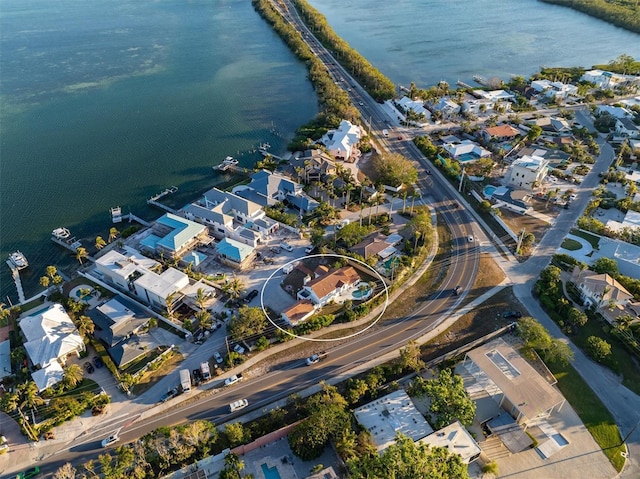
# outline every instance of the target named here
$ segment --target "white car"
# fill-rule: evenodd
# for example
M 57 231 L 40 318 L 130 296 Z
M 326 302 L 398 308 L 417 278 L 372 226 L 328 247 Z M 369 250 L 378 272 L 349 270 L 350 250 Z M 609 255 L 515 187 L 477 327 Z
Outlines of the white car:
M 242 379 L 242 375 L 234 375 L 224 380 L 226 381 L 224 381 L 225 386 L 228 386 L 234 384 Z
M 305 254 L 310 254 L 315 248 L 315 246 L 313 245 L 308 246 L 305 250 Z
M 573 201 L 577 199 L 577 194 L 573 193 L 575 194 L 571 194 L 569 197 L 570 200 Z
M 233 349 L 233 351 L 241 355 L 245 353 L 245 348 L 240 345 L 241 344 L 236 344 Z
M 248 400 L 246 399 L 243 399 L 232 402 L 229 406 L 230 412 L 233 412 L 244 408 L 248 406 Z
M 474 237 L 470 235 L 470 236 L 467 237 L 469 243 L 474 242 Z
M 223 358 L 220 354 L 219 352 L 215 351 L 213 354 L 215 360 L 217 364 L 221 364 L 223 362 Z
M 119 441 L 119 437 L 116 435 L 111 435 L 101 441 L 101 445 L 104 449 L 105 448 Z
M 293 251 L 293 247 L 289 244 L 285 242 L 281 242 L 279 246 L 283 249 L 289 252 L 291 252 Z

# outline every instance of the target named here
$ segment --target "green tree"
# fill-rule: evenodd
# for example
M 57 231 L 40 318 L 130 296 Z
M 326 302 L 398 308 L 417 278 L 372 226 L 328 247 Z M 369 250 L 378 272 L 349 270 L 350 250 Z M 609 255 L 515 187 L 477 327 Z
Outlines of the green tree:
M 544 360 L 558 362 L 562 364 L 568 363 L 573 357 L 573 353 L 568 345 L 551 337 L 547 330 L 534 319 L 530 317 L 523 317 L 518 322 L 516 330 L 518 334 L 525 343 L 525 352 L 534 350 L 538 352 Z
M 231 338 L 236 341 L 240 341 L 254 335 L 259 335 L 263 333 L 268 323 L 265 315 L 261 308 L 257 307 L 249 307 L 244 305 L 239 309 L 237 314 L 233 316 L 228 325 L 227 330 Z
M 416 372 L 420 370 L 425 366 L 424 362 L 421 358 L 421 353 L 419 344 L 415 341 L 410 341 L 405 348 L 400 348 L 400 360 L 399 364 L 403 371 L 406 370 L 410 370 Z
M 82 368 L 77 364 L 70 364 L 64 368 L 63 377 L 62 381 L 66 389 L 73 389 L 83 380 L 84 376 Z
M 195 317 L 198 323 L 199 327 L 206 329 L 210 329 L 213 323 L 212 320 L 212 315 L 208 310 L 204 309 L 196 312 Z
M 416 384 L 412 386 L 413 393 L 419 396 L 423 395 L 427 397 L 431 400 L 431 404 L 429 414 L 436 429 L 439 429 L 457 420 L 466 425 L 471 424 L 475 415 L 476 406 L 474 401 L 470 398 L 464 387 L 463 381 L 461 376 L 454 374 L 451 369 L 443 369 L 435 379 L 423 380 L 419 375 L 414 381 Z
M 530 143 L 534 141 L 540 136 L 542 132 L 542 128 L 541 127 L 537 125 L 533 125 L 527 133 L 527 139 Z
M 248 438 L 250 438 L 250 434 L 248 430 L 246 430 L 241 422 L 234 423 L 228 424 L 225 427 L 225 434 L 227 437 L 232 448 L 233 447 L 245 443 Z
M 238 278 L 234 276 L 231 280 L 224 284 L 222 288 L 225 293 L 228 294 L 231 300 L 235 300 L 239 298 L 244 290 L 245 286 L 243 282 Z
M 368 392 L 369 388 L 367 382 L 362 379 L 356 379 L 350 378 L 347 382 L 346 398 L 350 404 L 354 405 Z
M 612 276 L 617 276 L 619 272 L 617 263 L 615 259 L 610 258 L 606 257 L 603 257 L 598 259 L 593 263 L 592 268 L 595 272 L 599 274 L 606 273 Z
M 567 318 L 570 324 L 574 326 L 581 327 L 587 324 L 588 319 L 587 315 L 578 309 L 572 306 L 569 311 Z
M 380 455 L 375 452 L 356 456 L 348 460 L 349 478 L 356 479 L 391 478 L 400 479 L 411 479 L 448 478 L 465 479 L 469 478 L 467 467 L 459 455 L 440 447 L 431 447 L 426 444 L 414 441 L 401 433 L 397 433 L 395 443 L 390 446 Z
M 78 333 L 84 338 L 93 333 L 95 329 L 95 326 L 93 322 L 90 317 L 81 314 L 75 322 L 76 328 L 78 329 Z
M 611 353 L 611 345 L 605 340 L 599 337 L 595 336 L 591 336 L 587 338 L 587 344 L 586 351 L 592 358 L 598 362 L 604 361 Z
M 109 233 L 108 242 L 110 243 L 116 239 L 119 235 L 120 234 L 117 228 L 113 227 L 111 227 L 109 231 Z
M 75 257 L 82 266 L 84 258 L 85 260 L 88 256 L 87 250 L 83 247 L 78 247 L 75 253 Z
M 19 401 L 19 408 L 22 409 L 27 408 L 32 409 L 36 408 L 41 405 L 44 404 L 44 400 L 38 395 L 38 388 L 34 381 L 29 381 L 24 383 L 17 386 L 16 389 L 18 391 Z
M 341 229 L 339 231 L 337 237 L 345 243 L 348 248 L 358 243 L 369 233 L 373 230 L 373 227 L 367 226 L 366 225 L 360 226 L 357 222 L 353 222 L 346 225 Z
M 417 170 L 413 163 L 405 157 L 399 154 L 392 153 L 383 155 L 374 155 L 372 165 L 379 181 L 387 185 L 397 187 L 401 185 L 410 185 L 416 182 L 418 177 Z
M 96 249 L 100 250 L 104 248 L 107 244 L 105 241 L 102 237 L 103 236 L 97 236 L 95 241 L 95 245 Z
M 418 209 L 410 220 L 408 225 L 414 236 L 414 249 L 417 248 L 418 239 L 422 237 L 422 245 L 430 245 L 433 234 L 433 229 L 430 212 L 426 209 Z

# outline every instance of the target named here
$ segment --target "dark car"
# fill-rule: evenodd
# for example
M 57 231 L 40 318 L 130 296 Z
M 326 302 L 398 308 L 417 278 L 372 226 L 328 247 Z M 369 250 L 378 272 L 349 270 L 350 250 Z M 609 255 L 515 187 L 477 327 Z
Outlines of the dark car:
M 244 300 L 246 304 L 250 302 L 257 296 L 258 296 L 259 292 L 257 289 L 254 289 L 248 293 Z
M 461 287 L 460 285 L 456 286 L 452 293 L 457 296 L 460 292 L 461 291 Z
M 570 208 L 570 204 L 571 203 L 567 202 L 565 203 L 563 208 L 565 209 L 569 209 Z
M 94 364 L 96 368 L 101 368 L 104 364 L 102 360 L 99 356 L 94 356 L 93 361 Z
M 194 382 L 197 386 L 203 379 L 202 374 L 200 369 L 193 369 L 192 373 L 193 373 Z
M 503 318 L 520 318 L 522 317 L 522 313 L 520 311 L 510 310 L 509 311 L 505 311 L 503 314 Z
M 84 363 L 83 366 L 86 372 L 89 374 L 93 373 L 95 370 L 93 366 L 90 362 L 89 363 L 88 361 Z

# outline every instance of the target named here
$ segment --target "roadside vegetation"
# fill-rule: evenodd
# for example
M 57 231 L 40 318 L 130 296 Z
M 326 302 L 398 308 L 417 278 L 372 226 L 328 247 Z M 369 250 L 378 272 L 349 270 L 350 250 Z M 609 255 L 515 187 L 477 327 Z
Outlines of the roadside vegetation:
M 640 6 L 637 0 L 619 0 L 615 1 L 605 0 L 540 0 L 544 2 L 563 6 L 571 8 L 608 22 L 617 26 L 636 33 L 640 33 Z M 629 71 L 625 73 L 633 73 Z M 640 71 L 640 64 L 638 67 Z

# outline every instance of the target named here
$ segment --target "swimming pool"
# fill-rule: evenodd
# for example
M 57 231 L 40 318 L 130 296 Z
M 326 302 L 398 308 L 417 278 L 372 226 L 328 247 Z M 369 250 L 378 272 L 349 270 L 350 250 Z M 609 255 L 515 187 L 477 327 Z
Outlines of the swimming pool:
M 483 191 L 485 197 L 490 198 L 492 194 L 496 191 L 497 187 L 490 185 L 486 185 Z
M 475 154 L 471 153 L 464 153 L 457 157 L 455 159 L 461 163 L 469 162 L 470 161 L 477 160 L 478 158 Z
M 281 477 L 278 471 L 277 467 L 269 468 L 265 462 L 261 466 L 265 479 L 281 479 Z
M 362 299 L 366 299 L 370 296 L 372 291 L 371 288 L 367 288 L 363 290 L 357 290 L 353 291 L 352 295 L 354 299 L 360 300 Z

